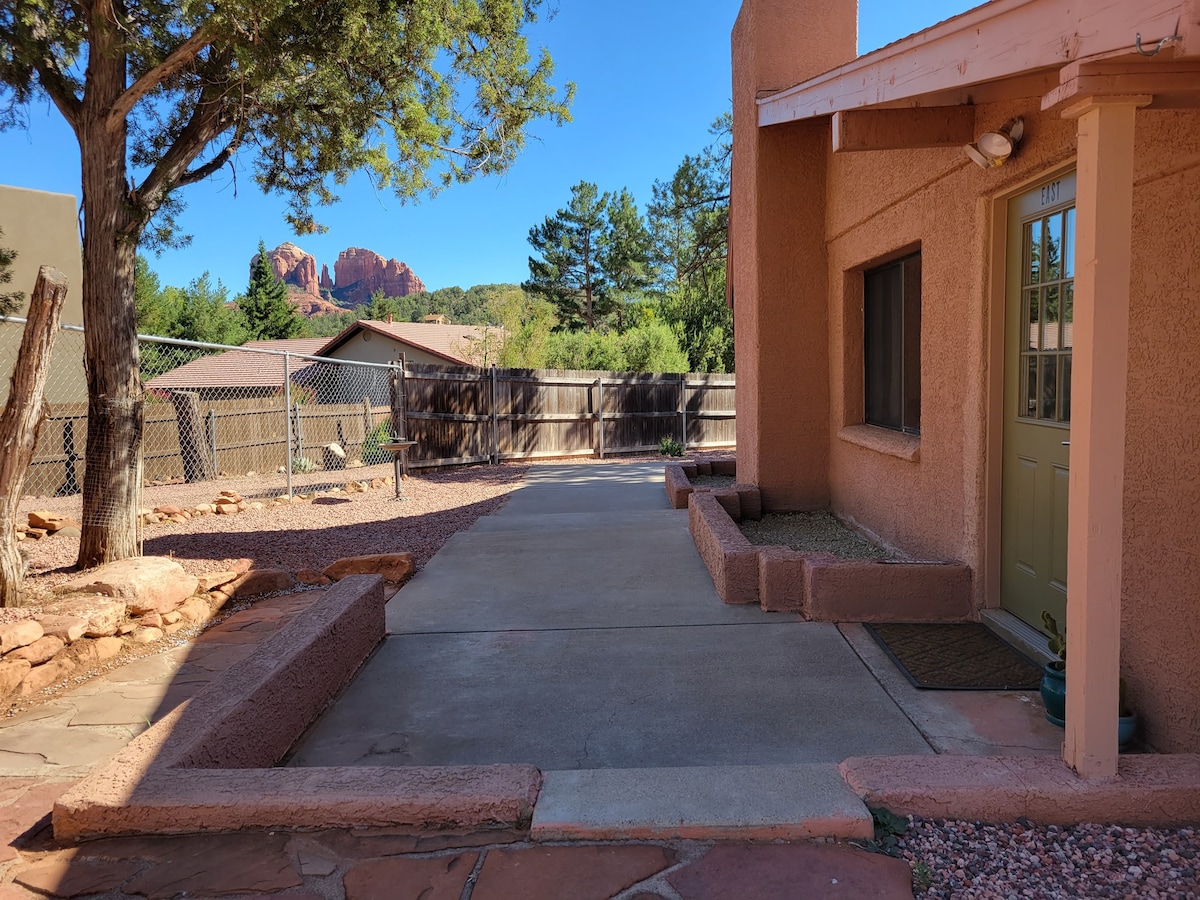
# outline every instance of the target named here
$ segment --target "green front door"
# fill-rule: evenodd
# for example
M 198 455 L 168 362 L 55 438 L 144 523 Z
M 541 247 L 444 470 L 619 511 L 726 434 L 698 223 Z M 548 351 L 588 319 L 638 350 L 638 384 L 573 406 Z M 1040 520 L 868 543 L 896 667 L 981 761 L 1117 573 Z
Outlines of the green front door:
M 1067 565 L 1067 523 L 1072 361 L 1075 210 L 1075 174 L 1054 179 L 1011 201 L 1008 214 L 1004 415 L 1002 497 L 1001 600 L 1004 608 L 1040 629 L 1042 610 L 1048 611 L 1061 623 L 1065 621 Z

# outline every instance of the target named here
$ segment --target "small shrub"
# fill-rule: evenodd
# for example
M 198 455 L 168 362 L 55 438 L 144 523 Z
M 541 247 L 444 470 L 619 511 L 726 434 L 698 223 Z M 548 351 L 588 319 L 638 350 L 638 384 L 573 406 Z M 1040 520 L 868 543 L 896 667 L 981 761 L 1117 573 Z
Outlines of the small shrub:
M 659 447 L 661 455 L 671 457 L 680 457 L 684 455 L 684 448 L 682 443 L 670 437 L 663 437 L 660 441 Z
M 292 457 L 292 469 L 293 473 L 305 474 L 313 472 L 317 466 L 311 459 L 302 456 Z
M 391 443 L 390 423 L 384 422 L 374 427 L 365 438 L 363 443 L 361 457 L 364 464 L 371 465 L 389 462 L 394 458 L 390 452 L 382 449 L 381 444 Z

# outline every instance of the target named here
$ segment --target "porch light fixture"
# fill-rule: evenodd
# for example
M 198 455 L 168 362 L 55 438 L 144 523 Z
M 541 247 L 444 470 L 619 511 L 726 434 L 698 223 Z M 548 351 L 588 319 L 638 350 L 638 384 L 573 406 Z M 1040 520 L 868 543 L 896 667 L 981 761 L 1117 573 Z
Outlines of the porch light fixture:
M 980 136 L 976 143 L 964 145 L 963 150 L 969 158 L 982 168 L 986 169 L 1003 165 L 1012 154 L 1023 135 L 1023 118 L 1017 117 L 1005 123 L 1000 130 L 986 132 Z

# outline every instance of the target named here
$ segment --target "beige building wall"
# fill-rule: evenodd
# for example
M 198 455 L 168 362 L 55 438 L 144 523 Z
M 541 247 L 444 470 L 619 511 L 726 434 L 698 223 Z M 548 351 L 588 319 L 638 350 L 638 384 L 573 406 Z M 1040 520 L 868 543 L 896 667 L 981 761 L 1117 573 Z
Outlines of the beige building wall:
M 64 324 L 82 325 L 82 264 L 76 199 L 73 195 L 44 192 L 0 185 L 0 227 L 3 231 L 0 245 L 17 251 L 18 255 L 13 268 L 13 281 L 5 290 L 17 289 L 26 295 L 26 303 L 17 314 L 23 316 L 28 307 L 28 298 L 35 282 L 39 265 L 50 265 L 59 269 L 66 275 L 69 287 L 62 319 Z
M 0 185 L 0 245 L 17 251 L 12 282 L 2 289 L 23 291 L 26 300 L 14 315 L 25 316 L 39 266 L 52 265 L 67 275 L 68 291 L 61 320 L 63 324 L 83 325 L 82 268 L 76 198 L 71 195 L 52 193 Z M 46 395 L 53 408 L 65 404 L 86 403 L 86 386 L 83 370 L 83 341 L 80 333 L 60 332 L 56 344 Z M 21 339 L 22 327 L 0 323 L 0 403 L 7 397 L 11 371 Z
M 407 363 L 456 365 L 444 358 L 389 338 L 379 333 L 363 330 L 329 354 L 330 358 L 373 363 L 388 364 L 395 363 L 402 352 Z

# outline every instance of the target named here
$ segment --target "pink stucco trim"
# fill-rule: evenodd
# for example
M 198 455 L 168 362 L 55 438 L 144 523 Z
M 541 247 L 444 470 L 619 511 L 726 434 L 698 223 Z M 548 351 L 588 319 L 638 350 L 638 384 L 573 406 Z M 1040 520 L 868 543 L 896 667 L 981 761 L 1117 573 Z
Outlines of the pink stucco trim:
M 541 776 L 534 766 L 370 768 L 273 768 L 304 730 L 352 678 L 385 634 L 383 585 L 379 576 L 349 576 L 183 707 L 176 709 L 134 740 L 109 763 L 75 785 L 55 803 L 52 819 L 57 839 L 100 835 L 224 831 L 255 827 L 306 828 L 325 826 L 383 825 L 428 828 L 528 827 Z
M 755 547 L 747 540 L 735 523 L 748 514 L 747 505 L 754 505 L 754 512 L 761 515 L 761 498 L 752 485 L 736 485 L 733 489 L 692 493 L 689 506 L 689 526 L 699 552 L 712 577 L 719 596 L 727 603 L 760 603 L 766 611 L 794 611 L 813 621 L 844 622 L 905 622 L 962 621 L 972 618 L 972 574 L 968 566 L 957 563 L 846 561 L 827 553 L 804 553 L 780 546 Z
M 845 781 L 869 806 L 886 808 L 898 814 L 965 819 L 989 822 L 1009 822 L 1025 817 L 1037 823 L 1065 825 L 1092 822 L 1166 826 L 1194 824 L 1200 804 L 1200 755 L 1127 755 L 1121 757 L 1116 778 L 1090 780 L 1079 777 L 1056 757 L 971 757 L 967 756 L 861 757 L 846 759 L 840 768 Z

